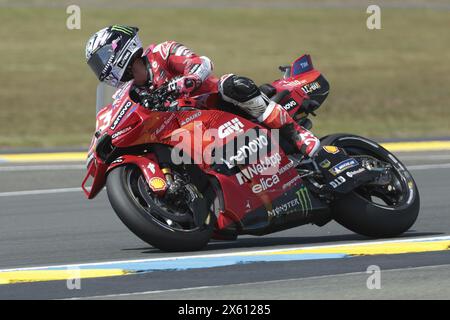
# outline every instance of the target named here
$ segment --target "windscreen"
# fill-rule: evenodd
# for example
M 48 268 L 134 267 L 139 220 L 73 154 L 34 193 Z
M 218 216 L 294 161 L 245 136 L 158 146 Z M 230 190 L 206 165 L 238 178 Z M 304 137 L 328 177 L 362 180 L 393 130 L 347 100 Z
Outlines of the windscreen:
M 113 101 L 112 97 L 117 90 L 118 89 L 107 85 L 103 83 L 99 83 L 97 87 L 96 102 L 96 114 L 98 114 L 101 109 L 107 105 L 113 102 Z

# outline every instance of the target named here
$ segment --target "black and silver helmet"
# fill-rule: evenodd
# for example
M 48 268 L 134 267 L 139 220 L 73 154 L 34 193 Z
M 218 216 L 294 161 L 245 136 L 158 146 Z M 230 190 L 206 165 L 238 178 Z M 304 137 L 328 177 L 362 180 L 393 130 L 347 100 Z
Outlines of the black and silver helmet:
M 103 29 L 94 34 L 88 41 L 86 45 L 86 59 L 88 64 L 94 72 L 99 80 L 113 87 L 120 87 L 123 83 L 132 80 L 131 63 L 137 57 L 141 57 L 143 52 L 142 44 L 137 34 L 138 28 L 120 25 L 114 25 Z

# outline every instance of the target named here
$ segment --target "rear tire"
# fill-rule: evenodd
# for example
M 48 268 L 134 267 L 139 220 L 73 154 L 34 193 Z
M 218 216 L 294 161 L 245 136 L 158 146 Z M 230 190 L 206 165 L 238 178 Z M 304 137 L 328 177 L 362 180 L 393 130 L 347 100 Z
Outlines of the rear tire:
M 400 183 L 403 187 L 404 194 L 398 204 L 394 206 L 383 205 L 372 202 L 355 191 L 336 201 L 332 205 L 332 210 L 333 218 L 341 225 L 354 232 L 365 236 L 377 238 L 390 237 L 394 237 L 400 235 L 410 229 L 417 219 L 420 208 L 420 198 L 416 184 L 411 175 L 396 157 L 375 142 L 365 138 L 353 135 L 345 134 L 338 134 L 324 137 L 321 145 L 333 145 L 344 149 L 349 155 L 357 155 L 359 151 L 383 161 L 390 163 L 393 167 Z
M 203 227 L 193 230 L 180 231 L 169 227 L 152 215 L 150 208 L 145 208 L 138 200 L 132 189 L 131 191 L 127 180 L 131 170 L 139 170 L 135 165 L 125 165 L 116 168 L 109 173 L 107 179 L 107 192 L 109 200 L 114 210 L 122 222 L 136 235 L 141 239 L 151 245 L 164 251 L 192 251 L 199 250 L 207 245 L 212 235 L 215 219 L 214 212 L 210 212 L 209 218 L 209 223 L 205 223 Z M 156 203 L 150 206 L 156 208 L 152 210 L 162 210 Z

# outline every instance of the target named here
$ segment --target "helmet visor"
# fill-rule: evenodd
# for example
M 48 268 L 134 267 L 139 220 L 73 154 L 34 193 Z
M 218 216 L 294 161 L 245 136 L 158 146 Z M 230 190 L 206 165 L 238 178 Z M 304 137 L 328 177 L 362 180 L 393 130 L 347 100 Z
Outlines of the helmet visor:
M 105 77 L 109 74 L 112 68 L 112 64 L 114 60 L 115 54 L 114 50 L 111 44 L 109 44 L 101 48 L 94 53 L 93 53 L 87 63 L 91 68 L 99 80 L 103 81 Z

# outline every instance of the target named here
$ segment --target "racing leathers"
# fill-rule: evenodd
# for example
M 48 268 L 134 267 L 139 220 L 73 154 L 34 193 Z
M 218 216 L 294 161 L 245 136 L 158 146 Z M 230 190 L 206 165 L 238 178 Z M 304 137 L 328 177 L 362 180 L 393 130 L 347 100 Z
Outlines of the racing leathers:
M 320 146 L 320 140 L 303 127 L 299 126 L 284 108 L 279 104 L 269 100 L 260 90 L 256 84 L 250 79 L 232 74 L 224 75 L 219 79 L 212 75 L 213 66 L 211 60 L 204 56 L 199 56 L 183 45 L 173 41 L 167 41 L 157 45 L 153 45 L 147 48 L 142 57 L 148 71 L 148 82 L 142 86 L 137 86 L 133 88 L 137 95 L 143 97 L 162 85 L 167 84 L 169 90 L 178 92 L 181 96 L 198 95 L 218 90 L 222 100 L 238 108 L 250 117 L 256 119 L 261 123 L 270 128 L 279 129 L 284 138 L 292 142 L 302 154 L 312 158 Z

